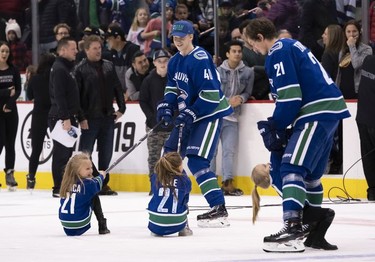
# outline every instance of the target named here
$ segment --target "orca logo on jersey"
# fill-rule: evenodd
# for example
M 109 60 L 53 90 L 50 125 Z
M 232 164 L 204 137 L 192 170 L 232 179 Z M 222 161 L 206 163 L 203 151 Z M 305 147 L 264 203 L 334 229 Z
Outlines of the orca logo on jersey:
M 281 41 L 277 41 L 271 48 L 269 51 L 268 55 L 270 55 L 275 51 L 276 51 L 282 48 L 283 47 L 283 43 Z
M 182 81 L 186 83 L 188 83 L 189 80 L 187 74 L 182 72 L 176 72 L 174 78 L 176 80 Z
M 206 52 L 202 50 L 195 52 L 193 56 L 198 60 L 208 59 L 208 56 Z

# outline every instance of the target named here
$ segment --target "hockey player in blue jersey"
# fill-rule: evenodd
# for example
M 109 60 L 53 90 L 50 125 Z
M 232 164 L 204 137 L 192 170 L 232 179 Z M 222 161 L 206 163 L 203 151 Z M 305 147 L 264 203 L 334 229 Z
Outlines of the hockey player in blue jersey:
M 339 248 L 338 247 L 327 242 L 325 238 L 325 235 L 333 220 L 335 215 L 334 210 L 327 208 L 323 208 L 317 205 L 309 205 L 309 198 L 316 198 L 319 193 L 319 198 L 323 198 L 323 192 L 309 192 L 309 188 L 306 188 L 306 202 L 303 211 L 303 231 L 305 235 L 308 235 L 304 243 L 305 246 L 315 248 L 313 249 L 336 250 Z M 259 187 L 266 189 L 272 186 L 282 198 L 282 182 L 280 174 L 280 168 L 283 152 L 281 151 L 275 151 L 271 153 L 270 163 L 264 164 L 259 164 L 254 167 L 251 176 L 251 178 L 254 183 L 254 188 L 252 192 L 253 212 L 253 223 L 255 223 L 260 207 L 260 197 L 257 188 Z M 317 194 L 314 196 L 311 194 Z M 326 168 L 322 166 L 321 168 Z
M 164 146 L 164 152 L 176 151 L 180 124 L 184 126 L 181 147 L 181 155 L 188 158 L 188 166 L 195 178 L 203 194 L 211 208 L 208 212 L 197 216 L 198 226 L 203 227 L 223 227 L 229 225 L 227 219 L 228 214 L 225 205 L 224 195 L 219 186 L 215 173 L 210 171 L 210 162 L 214 154 L 223 117 L 231 114 L 233 111 L 222 92 L 220 86 L 220 80 L 211 56 L 201 47 L 194 47 L 192 42 L 194 32 L 191 22 L 182 20 L 177 22 L 173 25 L 171 34 L 175 45 L 179 52 L 171 58 L 168 65 L 167 82 L 164 99 L 158 106 L 157 115 L 158 121 L 163 120 L 166 126 L 172 124 L 174 110 L 179 112 L 174 122 L 175 126 Z
M 86 232 L 91 226 L 90 222 L 93 208 L 99 222 L 99 234 L 106 234 L 111 232 L 107 228 L 105 219 L 101 210 L 101 206 L 98 194 L 102 187 L 105 176 L 105 172 L 100 172 L 99 176 L 93 177 L 93 169 L 91 160 L 89 154 L 81 153 L 70 158 L 66 166 L 60 190 L 60 198 L 59 218 L 65 232 L 68 236 L 79 236 Z
M 246 29 L 246 36 L 256 51 L 265 55 L 268 54 L 265 65 L 271 88 L 271 93 L 275 101 L 275 108 L 272 116 L 265 121 L 258 121 L 258 127 L 262 136 L 265 147 L 270 151 L 284 151 L 280 168 L 280 173 L 282 181 L 283 209 L 284 228 L 279 232 L 264 238 L 265 251 L 274 252 L 280 252 L 279 245 L 287 243 L 290 248 L 289 252 L 299 252 L 304 251 L 304 247 L 299 240 L 303 238 L 302 225 L 302 212 L 307 196 L 307 190 L 311 192 L 309 202 L 312 206 L 321 204 L 322 199 L 320 194 L 323 190 L 320 180 L 327 163 L 333 140 L 333 135 L 340 120 L 350 116 L 340 91 L 314 56 L 310 50 L 294 39 L 277 39 L 275 27 L 271 21 L 265 18 L 252 19 Z M 291 125 L 292 133 L 288 141 L 286 137 L 286 128 Z
M 151 176 L 151 189 L 153 194 L 148 206 L 149 218 L 148 229 L 154 234 L 160 236 L 173 234 L 178 232 L 178 236 L 189 236 L 193 233 L 188 224 L 188 220 L 187 216 L 188 212 L 188 206 L 189 196 L 191 189 L 191 181 L 183 169 L 183 163 L 180 154 L 176 152 L 170 152 L 161 157 L 155 165 L 155 172 Z

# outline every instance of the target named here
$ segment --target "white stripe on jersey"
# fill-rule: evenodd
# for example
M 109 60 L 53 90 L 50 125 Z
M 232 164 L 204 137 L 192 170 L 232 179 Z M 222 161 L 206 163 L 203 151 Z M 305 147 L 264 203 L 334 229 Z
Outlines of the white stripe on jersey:
M 316 129 L 318 122 L 314 120 L 313 125 L 310 130 L 309 130 L 308 125 L 309 127 L 309 122 L 307 123 L 305 123 L 305 127 L 303 131 L 301 133 L 296 144 L 295 149 L 293 152 L 293 155 L 291 159 L 291 163 L 294 163 L 296 156 L 298 156 L 299 151 L 301 146 L 303 146 L 303 150 L 300 157 L 299 162 L 296 164 L 302 166 L 305 156 L 310 144 L 312 138 Z M 311 131 L 310 132 L 306 141 L 305 144 L 301 145 L 302 144 L 302 140 L 304 139 L 306 131 L 309 131 Z

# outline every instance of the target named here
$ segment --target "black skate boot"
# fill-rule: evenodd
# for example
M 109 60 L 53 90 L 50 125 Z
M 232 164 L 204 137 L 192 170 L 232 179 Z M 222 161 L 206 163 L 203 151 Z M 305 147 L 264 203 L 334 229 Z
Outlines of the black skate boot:
M 207 212 L 203 214 L 197 216 L 197 223 L 199 227 L 214 227 L 218 228 L 222 227 L 226 227 L 230 225 L 227 220 L 228 214 L 224 204 L 220 204 L 222 205 L 217 205 L 213 207 Z
M 325 217 L 315 225 L 306 239 L 304 243 L 306 247 L 310 247 L 315 249 L 332 250 L 336 250 L 339 248 L 335 245 L 333 245 L 326 241 L 325 236 L 326 233 L 334 218 L 335 214 L 334 210 L 327 208 L 329 209 L 320 208 L 320 211 L 324 211 L 325 213 Z
M 304 233 L 302 227 L 301 219 L 297 218 L 292 219 L 284 221 L 284 226 L 278 233 L 268 236 L 264 237 L 264 245 L 263 250 L 267 252 L 282 252 L 280 253 L 289 252 L 303 252 L 305 249 L 302 240 L 304 237 Z
M 241 189 L 237 188 L 233 185 L 233 179 L 229 179 L 223 182 L 222 181 L 222 186 L 221 188 L 225 196 L 226 195 L 237 196 L 241 196 L 243 195 L 243 191 Z
M 15 180 L 14 175 L 14 169 L 4 169 L 4 170 L 6 177 L 6 184 L 8 187 L 9 191 L 15 191 L 18 184 Z
M 102 219 L 102 220 L 98 222 L 99 228 L 99 234 L 109 234 L 110 232 L 110 231 L 107 227 L 106 219 Z
M 32 190 L 35 188 L 36 181 L 35 179 L 35 175 L 33 178 L 29 173 L 26 177 L 27 181 L 27 189 Z

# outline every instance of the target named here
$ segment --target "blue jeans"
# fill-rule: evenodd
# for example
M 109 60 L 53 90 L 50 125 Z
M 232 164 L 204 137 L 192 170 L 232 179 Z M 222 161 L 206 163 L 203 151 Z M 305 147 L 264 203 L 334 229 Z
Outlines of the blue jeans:
M 238 122 L 229 121 L 225 119 L 223 119 L 220 135 L 220 139 L 222 146 L 222 174 L 223 176 L 222 181 L 226 181 L 226 180 L 234 178 L 233 169 L 234 171 L 234 163 L 236 159 L 237 150 L 238 146 L 238 137 L 239 133 L 238 126 Z M 216 173 L 216 164 L 217 148 L 215 154 L 215 155 L 211 163 L 211 170 Z
M 114 118 L 111 116 L 107 116 L 105 117 L 88 119 L 88 123 L 89 129 L 83 129 L 80 137 L 80 141 L 79 150 L 87 152 L 91 154 L 92 153 L 95 142 L 97 142 L 98 160 L 98 170 L 103 170 L 107 169 L 110 163 L 112 157 L 113 151 L 114 129 Z M 103 184 L 108 184 L 109 177 L 107 181 L 107 176 Z

